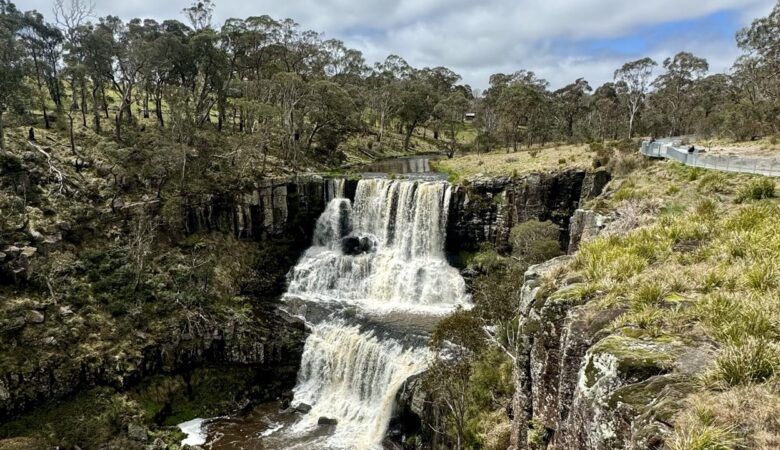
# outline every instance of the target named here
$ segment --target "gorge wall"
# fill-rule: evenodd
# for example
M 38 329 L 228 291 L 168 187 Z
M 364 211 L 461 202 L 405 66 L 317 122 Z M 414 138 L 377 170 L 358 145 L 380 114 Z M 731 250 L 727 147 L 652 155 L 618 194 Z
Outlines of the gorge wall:
M 604 171 L 586 172 L 579 169 L 552 173 L 534 173 L 515 178 L 505 177 L 483 177 L 472 180 L 456 189 L 451 203 L 450 220 L 447 232 L 447 249 L 452 252 L 462 250 L 475 251 L 484 242 L 494 244 L 498 250 L 507 250 L 510 230 L 515 225 L 531 219 L 550 220 L 561 228 L 561 247 L 566 249 L 568 245 L 570 219 L 582 201 L 599 195 L 610 178 L 609 172 Z
M 85 247 L 101 239 L 101 230 L 93 223 L 60 223 L 56 233 L 22 231 L 11 244 L 0 249 L 0 273 L 9 286 L 11 296 L 3 306 L 3 318 L 0 322 L 4 347 L 0 360 L 0 422 L 47 402 L 99 385 L 123 390 L 154 374 L 180 374 L 204 365 L 249 368 L 268 388 L 264 395 L 272 397 L 294 385 L 307 333 L 303 324 L 279 312 L 275 304 L 285 286 L 285 276 L 300 254 L 310 243 L 315 221 L 324 208 L 329 184 L 322 177 L 297 177 L 263 180 L 250 190 L 187 199 L 182 210 L 183 230 L 159 230 L 158 235 L 167 240 L 180 240 L 197 233 L 216 236 L 229 234 L 272 255 L 258 270 L 267 281 L 262 291 L 252 294 L 255 300 L 247 313 L 229 314 L 226 320 L 196 320 L 194 326 L 185 309 L 177 309 L 168 317 L 158 317 L 158 323 L 130 325 L 124 316 L 116 316 L 106 325 L 91 306 L 56 302 L 39 293 L 31 283 L 40 276 L 36 271 L 61 249 L 81 254 Z M 155 203 L 149 208 L 117 208 L 124 221 L 131 222 L 136 216 L 161 214 Z M 135 331 L 128 333 L 120 331 L 128 327 Z

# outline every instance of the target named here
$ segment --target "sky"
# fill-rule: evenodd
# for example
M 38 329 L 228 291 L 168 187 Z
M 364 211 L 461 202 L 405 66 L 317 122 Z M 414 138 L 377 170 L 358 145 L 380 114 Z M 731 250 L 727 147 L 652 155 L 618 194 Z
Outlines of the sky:
M 220 25 L 226 18 L 268 15 L 277 19 L 292 18 L 304 28 L 322 32 L 325 38 L 336 38 L 361 51 L 368 63 L 384 60 L 389 53 L 399 55 L 416 67 L 446 66 L 462 76 L 463 82 L 480 89 L 486 88 L 491 74 L 530 70 L 549 81 L 552 88 L 561 87 L 583 76 L 594 87 L 612 79 L 614 71 L 627 61 L 649 56 L 659 62 L 680 51 L 688 51 L 709 60 L 711 72 L 728 71 L 739 53 L 734 37 L 737 31 L 770 12 L 776 0 L 397 0 L 215 0 L 214 25 Z M 126 19 L 135 17 L 161 19 L 175 18 L 186 21 L 180 11 L 191 4 L 192 0 L 94 0 L 96 16 L 111 14 Z M 20 10 L 37 9 L 47 17 L 51 16 L 52 0 L 15 0 Z

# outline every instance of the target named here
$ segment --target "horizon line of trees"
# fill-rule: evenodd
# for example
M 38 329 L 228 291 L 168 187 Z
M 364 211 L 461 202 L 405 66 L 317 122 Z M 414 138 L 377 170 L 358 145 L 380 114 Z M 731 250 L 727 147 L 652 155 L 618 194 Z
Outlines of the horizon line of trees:
M 213 1 L 201 0 L 182 11 L 188 23 L 177 20 L 123 20 L 115 16 L 93 18 L 93 5 L 86 0 L 54 0 L 53 23 L 36 11 L 22 12 L 7 0 L 0 0 L 0 150 L 4 149 L 3 128 L 7 115 L 34 120 L 47 129 L 56 121 L 69 129 L 71 150 L 76 153 L 74 123 L 124 142 L 124 130 L 137 125 L 139 116 L 152 119 L 177 141 L 192 145 L 193 129 L 248 135 L 256 148 L 272 151 L 294 165 L 307 157 L 328 161 L 339 160 L 339 147 L 354 133 L 371 133 L 380 144 L 389 130 L 401 134 L 405 151 L 415 131 L 425 127 L 450 157 L 458 150 L 487 150 L 560 141 L 576 142 L 633 138 L 639 134 L 660 136 L 690 134 L 715 135 L 747 140 L 780 132 L 780 1 L 770 14 L 736 34 L 737 45 L 743 52 L 729 73 L 710 74 L 706 59 L 682 51 L 659 64 L 648 57 L 628 62 L 614 72 L 614 79 L 594 89 L 582 77 L 557 90 L 550 90 L 548 82 L 530 71 L 491 75 L 489 88 L 480 94 L 461 82 L 461 77 L 447 67 L 414 68 L 396 54 L 370 67 L 360 52 L 310 30 L 304 30 L 291 19 L 279 21 L 266 15 L 228 20 L 219 28 L 212 26 Z M 476 112 L 474 142 L 464 143 L 458 138 L 466 112 Z

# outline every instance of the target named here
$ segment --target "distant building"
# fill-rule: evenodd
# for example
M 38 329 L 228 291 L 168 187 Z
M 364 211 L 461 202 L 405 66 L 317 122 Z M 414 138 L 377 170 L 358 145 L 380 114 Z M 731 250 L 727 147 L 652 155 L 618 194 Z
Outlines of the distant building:
M 476 113 L 470 112 L 468 113 L 466 113 L 464 118 L 466 122 L 472 122 L 474 121 L 476 117 Z

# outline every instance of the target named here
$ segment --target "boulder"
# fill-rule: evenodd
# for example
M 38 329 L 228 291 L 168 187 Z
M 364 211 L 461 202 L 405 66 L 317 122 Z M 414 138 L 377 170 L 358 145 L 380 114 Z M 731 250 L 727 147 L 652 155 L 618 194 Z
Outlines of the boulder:
M 305 414 L 311 411 L 312 407 L 309 405 L 305 403 L 301 403 L 296 406 L 295 407 L 295 411 L 299 412 L 300 413 Z
M 148 437 L 146 428 L 140 425 L 132 423 L 128 425 L 128 437 L 133 440 L 140 442 L 145 442 Z
M 323 416 L 324 417 L 319 417 L 318 421 L 318 425 L 325 426 L 337 425 L 338 422 L 337 419 L 325 417 Z
M 25 319 L 27 323 L 35 324 L 39 324 L 45 322 L 45 316 L 42 312 L 34 310 L 29 310 L 25 315 Z
M 346 255 L 359 255 L 373 251 L 375 247 L 374 242 L 372 239 L 366 236 L 348 236 L 341 239 L 342 252 Z

